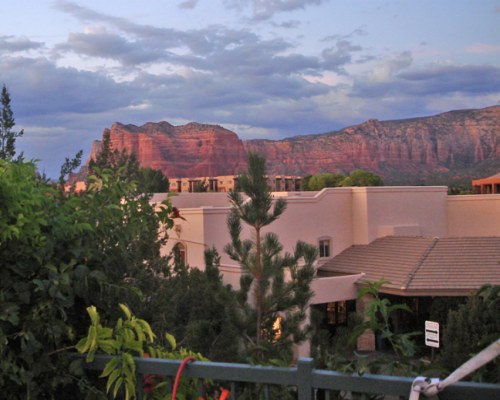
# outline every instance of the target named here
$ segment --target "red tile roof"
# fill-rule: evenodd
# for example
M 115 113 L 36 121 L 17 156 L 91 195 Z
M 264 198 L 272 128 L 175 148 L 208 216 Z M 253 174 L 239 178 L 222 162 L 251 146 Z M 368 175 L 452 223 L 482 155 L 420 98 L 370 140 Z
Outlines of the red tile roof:
M 435 295 L 466 295 L 487 283 L 500 285 L 500 237 L 482 237 L 436 238 L 390 236 L 378 239 L 367 245 L 354 245 L 321 266 L 319 270 L 320 275 L 365 273 L 365 280 L 374 281 L 383 278 L 391 282 L 383 286 L 382 292 L 406 295 L 430 296 Z

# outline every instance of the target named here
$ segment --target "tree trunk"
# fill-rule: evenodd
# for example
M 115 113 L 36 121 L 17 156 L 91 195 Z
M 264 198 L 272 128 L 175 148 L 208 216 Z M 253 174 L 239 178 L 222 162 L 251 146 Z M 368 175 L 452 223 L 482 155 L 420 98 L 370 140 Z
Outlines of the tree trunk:
M 262 339 L 261 335 L 262 315 L 262 283 L 263 275 L 261 261 L 261 247 L 260 232 L 260 228 L 256 228 L 256 255 L 255 268 L 256 272 L 254 292 L 255 300 L 257 322 L 256 323 L 256 342 L 258 346 Z

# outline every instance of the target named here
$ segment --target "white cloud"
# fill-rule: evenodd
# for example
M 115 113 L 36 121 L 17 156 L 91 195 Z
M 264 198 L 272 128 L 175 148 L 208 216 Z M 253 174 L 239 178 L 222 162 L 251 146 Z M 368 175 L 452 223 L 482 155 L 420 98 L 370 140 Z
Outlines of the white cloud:
M 378 64 L 374 67 L 372 72 L 369 74 L 368 79 L 370 82 L 375 83 L 387 82 L 393 79 L 394 75 L 402 70 L 409 67 L 413 61 L 412 56 L 410 52 L 407 51 L 400 54 L 389 59 L 384 60 Z

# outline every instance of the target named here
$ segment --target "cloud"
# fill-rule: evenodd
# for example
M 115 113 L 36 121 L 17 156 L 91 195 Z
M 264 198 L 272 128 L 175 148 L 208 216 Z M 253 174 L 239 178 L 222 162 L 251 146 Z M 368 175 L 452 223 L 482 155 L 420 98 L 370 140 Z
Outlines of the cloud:
M 280 23 L 272 22 L 272 26 L 279 28 L 290 29 L 296 29 L 300 27 L 301 23 L 299 20 L 291 20 L 289 21 L 285 21 Z
M 368 80 L 373 83 L 386 82 L 391 80 L 395 74 L 404 69 L 410 66 L 413 60 L 411 53 L 409 51 L 405 51 L 389 59 L 387 59 L 376 65 L 369 75 Z
M 274 16 L 275 14 L 292 11 L 305 8 L 311 5 L 320 5 L 329 1 L 330 0 L 224 0 L 225 5 L 230 8 L 242 11 L 250 7 L 252 15 L 251 19 L 255 21 L 261 21 L 268 20 Z
M 107 28 L 95 28 L 88 32 L 70 34 L 67 41 L 56 46 L 55 51 L 61 54 L 71 52 L 80 55 L 114 60 L 125 66 L 139 66 L 145 64 L 164 63 L 173 68 L 191 68 L 225 77 L 240 74 L 249 77 L 278 74 L 286 75 L 310 73 L 322 67 L 318 57 L 295 54 L 291 51 L 295 45 L 281 38 L 264 39 L 247 29 L 231 29 L 217 24 L 198 29 L 183 31 L 172 29 L 161 29 L 149 26 L 138 25 L 120 18 L 110 17 L 68 2 L 58 2 L 58 8 L 80 19 L 97 23 L 106 22 Z M 341 64 L 342 60 L 333 58 L 342 56 L 348 61 L 347 53 L 355 48 L 347 48 L 346 43 L 339 43 L 336 54 L 324 54 L 323 65 Z
M 80 55 L 116 60 L 125 66 L 131 66 L 139 64 L 144 64 L 168 59 L 168 52 L 162 47 L 156 47 L 155 44 L 146 40 L 128 40 L 121 35 L 112 33 L 104 29 L 98 31 L 85 33 L 71 33 L 66 42 L 55 46 L 54 51 L 57 53 L 71 52 Z
M 22 51 L 38 49 L 43 47 L 43 43 L 39 42 L 35 42 L 25 37 L 9 36 L 0 36 L 0 50 L 11 52 L 22 52 Z
M 198 2 L 198 0 L 184 0 L 186 1 L 182 1 L 179 5 L 179 8 L 184 9 L 193 9 L 197 6 Z
M 323 58 L 322 67 L 328 70 L 345 73 L 343 68 L 346 64 L 350 64 L 352 61 L 352 53 L 361 51 L 362 50 L 361 46 L 357 45 L 353 45 L 350 41 L 343 39 L 337 41 L 336 45 L 323 50 L 322 55 Z
M 457 65 L 430 65 L 419 69 L 408 70 L 392 75 L 390 79 L 378 80 L 379 81 L 357 79 L 353 85 L 352 96 L 364 98 L 392 98 L 405 99 L 404 101 L 432 96 L 437 97 L 455 93 L 489 96 L 494 93 L 500 93 L 500 68 L 486 65 L 482 66 L 470 65 L 461 66 Z
M 104 75 L 97 73 L 82 71 L 72 68 L 59 68 L 54 63 L 42 58 L 36 59 L 20 57 L 5 57 L 0 59 L 0 75 L 16 100 L 17 108 L 16 114 L 26 118 L 35 117 L 39 118 L 48 115 L 71 113 L 85 114 L 99 112 L 125 106 L 132 102 L 133 98 L 124 91 L 124 85 L 120 85 Z
M 467 65 L 463 66 L 451 65 L 437 65 L 424 69 L 410 71 L 400 74 L 399 78 L 410 85 L 410 93 L 421 95 L 428 95 L 450 93 L 454 92 L 476 94 L 484 94 L 500 92 L 500 68 L 492 66 L 482 65 Z

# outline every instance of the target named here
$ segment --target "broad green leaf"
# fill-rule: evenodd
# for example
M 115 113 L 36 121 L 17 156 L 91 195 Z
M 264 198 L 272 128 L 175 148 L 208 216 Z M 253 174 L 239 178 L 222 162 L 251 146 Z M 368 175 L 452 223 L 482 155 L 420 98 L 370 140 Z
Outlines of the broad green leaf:
M 127 349 L 133 350 L 141 354 L 142 356 L 143 350 L 143 346 L 142 341 L 138 340 L 129 340 L 124 343 L 124 347 Z
M 122 384 L 123 384 L 124 380 L 121 376 L 120 378 L 117 379 L 115 385 L 113 392 L 113 396 L 116 398 L 118 391 Z
M 106 389 L 106 393 L 108 393 L 111 387 L 120 376 L 121 372 L 119 369 L 115 369 L 115 370 L 111 372 L 108 378 Z
M 176 340 L 174 336 L 168 333 L 165 333 L 165 338 L 169 343 L 173 351 L 174 350 L 176 349 Z
M 90 345 L 88 338 L 83 338 L 76 344 L 75 348 L 81 353 L 85 353 L 89 349 Z
M 131 319 L 132 315 L 128 307 L 124 304 L 120 303 L 119 305 L 122 311 L 126 316 L 129 321 Z
M 118 357 L 114 357 L 106 364 L 104 369 L 100 376 L 101 377 L 105 377 L 109 375 L 110 375 L 111 372 L 115 370 L 119 363 L 119 359 Z

